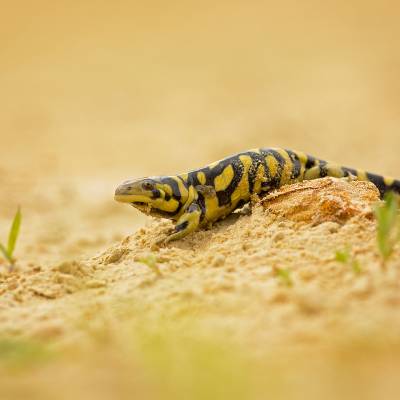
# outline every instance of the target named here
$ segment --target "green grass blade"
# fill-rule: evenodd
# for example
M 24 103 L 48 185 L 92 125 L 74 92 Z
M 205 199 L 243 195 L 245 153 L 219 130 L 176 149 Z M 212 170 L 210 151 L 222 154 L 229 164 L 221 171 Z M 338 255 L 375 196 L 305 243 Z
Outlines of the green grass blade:
M 10 231 L 8 241 L 8 246 L 7 251 L 10 258 L 12 258 L 15 247 L 19 232 L 21 223 L 21 214 L 20 207 L 18 207 L 18 209 L 15 215 Z
M 360 274 L 362 271 L 360 263 L 358 260 L 353 260 L 352 264 L 351 264 L 353 272 L 356 274 Z
M 139 258 L 135 261 L 142 263 L 146 265 L 159 277 L 163 276 L 162 275 L 160 270 L 157 264 L 157 259 L 155 255 L 151 253 L 144 257 Z
M 290 270 L 281 268 L 275 268 L 275 272 L 276 276 L 280 279 L 283 284 L 289 287 L 293 286 L 293 282 L 291 278 L 291 274 Z
M 11 263 L 12 263 L 12 260 L 7 251 L 7 250 L 1 242 L 0 244 L 0 250 L 3 254 L 6 259 Z
M 383 260 L 387 260 L 393 252 L 395 244 L 400 239 L 399 218 L 398 208 L 399 206 L 399 196 L 390 191 L 385 197 L 385 202 L 375 209 L 375 213 L 377 221 L 377 237 L 378 247 Z
M 339 263 L 344 263 L 344 264 L 349 262 L 350 258 L 350 253 L 348 249 L 346 249 L 342 251 L 336 251 L 335 256 L 336 261 L 341 262 Z

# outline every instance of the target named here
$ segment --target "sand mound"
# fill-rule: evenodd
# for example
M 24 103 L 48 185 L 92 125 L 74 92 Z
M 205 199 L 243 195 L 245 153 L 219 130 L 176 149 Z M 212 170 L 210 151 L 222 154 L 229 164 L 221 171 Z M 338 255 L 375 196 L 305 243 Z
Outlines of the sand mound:
M 371 206 L 377 202 L 379 197 L 379 193 L 376 187 L 368 182 L 356 181 L 352 182 L 344 179 L 326 178 L 296 184 L 287 186 L 267 196 L 261 203 L 271 212 L 296 222 L 303 222 L 309 224 L 316 225 L 329 221 L 341 224 L 358 215 L 363 215 L 371 220 L 373 216 Z
M 41 326 L 40 320 L 32 322 L 36 315 L 42 316 L 40 304 L 46 304 L 47 322 L 52 319 L 52 308 L 58 309 L 58 302 L 69 302 L 78 293 L 90 293 L 91 298 L 98 296 L 105 302 L 122 296 L 140 299 L 140 303 L 150 308 L 161 307 L 166 312 L 176 313 L 189 312 L 190 307 L 225 316 L 237 308 L 249 307 L 269 321 L 280 314 L 280 307 L 270 305 L 284 302 L 291 307 L 290 318 L 296 324 L 305 322 L 298 317 L 304 312 L 320 312 L 326 307 L 338 310 L 351 298 L 361 299 L 360 308 L 370 299 L 372 308 L 378 300 L 396 305 L 400 298 L 397 291 L 397 275 L 391 277 L 394 290 L 385 289 L 380 291 L 378 285 L 390 278 L 381 276 L 375 241 L 375 226 L 371 206 L 378 201 L 378 192 L 372 184 L 328 178 L 285 187 L 254 203 L 251 215 L 236 214 L 219 223 L 211 230 L 197 232 L 182 240 L 160 248 L 154 242 L 170 228 L 170 222 L 155 220 L 148 226 L 92 259 L 67 261 L 55 266 L 28 265 L 10 273 L 3 270 L 1 277 L 2 310 L 0 314 L 6 331 L 7 325 L 13 334 L 20 332 L 26 334 L 32 330 L 26 329 L 27 319 L 19 320 L 15 309 L 29 309 L 34 299 L 34 310 L 29 311 L 29 324 L 33 327 Z M 359 277 L 349 268 L 335 261 L 335 252 L 349 246 L 361 265 L 362 272 Z M 140 260 L 153 257 L 156 262 L 156 272 Z M 270 327 L 267 332 L 258 332 L 277 339 L 275 330 Z M 57 311 L 57 320 L 69 317 Z M 313 328 L 312 336 L 317 337 L 320 333 Z M 218 307 L 209 308 L 209 303 L 217 303 Z M 248 329 L 248 325 L 240 323 L 241 328 Z M 287 334 L 293 335 L 295 331 L 288 329 Z M 279 323 L 275 322 L 275 329 L 280 329 Z M 288 277 L 282 278 L 281 269 Z M 333 291 L 328 296 L 326 290 Z M 243 318 L 236 314 L 235 319 Z

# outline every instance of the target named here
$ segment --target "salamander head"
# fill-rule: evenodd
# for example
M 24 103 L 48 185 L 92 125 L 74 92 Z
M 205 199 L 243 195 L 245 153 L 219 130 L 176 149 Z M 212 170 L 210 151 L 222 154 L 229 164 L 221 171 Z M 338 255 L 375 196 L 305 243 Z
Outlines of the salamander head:
M 114 199 L 119 202 L 131 204 L 132 206 L 149 215 L 166 218 L 175 219 L 176 213 L 179 209 L 180 202 L 172 195 L 171 187 L 167 184 L 163 183 L 161 177 L 149 177 L 124 182 L 116 188 Z

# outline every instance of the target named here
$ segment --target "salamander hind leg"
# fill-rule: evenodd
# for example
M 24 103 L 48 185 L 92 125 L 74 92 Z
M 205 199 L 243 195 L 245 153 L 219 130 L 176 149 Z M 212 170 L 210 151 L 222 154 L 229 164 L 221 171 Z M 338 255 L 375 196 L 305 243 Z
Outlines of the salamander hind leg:
M 173 233 L 166 237 L 162 242 L 167 243 L 171 241 L 180 239 L 186 236 L 190 233 L 194 231 L 199 227 L 200 223 L 201 209 L 197 203 L 192 203 L 185 212 L 178 220 Z

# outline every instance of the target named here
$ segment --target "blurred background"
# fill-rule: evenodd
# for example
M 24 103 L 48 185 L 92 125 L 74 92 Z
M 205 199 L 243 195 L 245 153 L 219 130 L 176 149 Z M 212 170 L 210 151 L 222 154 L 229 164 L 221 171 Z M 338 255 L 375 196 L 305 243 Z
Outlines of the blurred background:
M 287 146 L 341 162 L 394 175 L 400 172 L 397 151 L 399 146 L 400 48 L 399 5 L 394 1 L 338 1 L 331 3 L 316 1 L 222 1 L 216 2 L 138 1 L 19 1 L 3 3 L 0 19 L 0 96 L 1 168 L 10 171 L 32 171 L 61 178 L 67 175 L 122 178 L 144 174 L 173 173 L 197 167 L 234 152 L 257 146 Z

